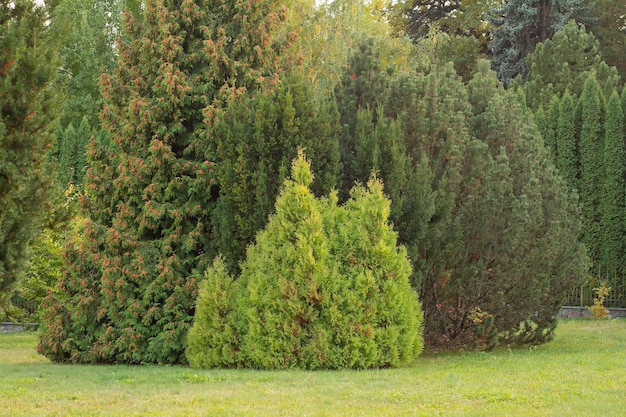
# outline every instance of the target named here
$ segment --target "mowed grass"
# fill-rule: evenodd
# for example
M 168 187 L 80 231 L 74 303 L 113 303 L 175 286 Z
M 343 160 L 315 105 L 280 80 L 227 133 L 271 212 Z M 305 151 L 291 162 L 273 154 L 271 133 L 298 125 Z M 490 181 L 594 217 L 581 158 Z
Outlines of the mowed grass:
M 35 352 L 36 334 L 0 334 L 0 416 L 480 416 L 626 416 L 626 320 L 560 321 L 556 341 L 533 349 L 501 350 L 491 353 L 466 352 L 422 355 L 412 367 L 367 371 L 308 371 L 200 370 L 183 367 L 132 366 L 94 366 L 53 364 Z

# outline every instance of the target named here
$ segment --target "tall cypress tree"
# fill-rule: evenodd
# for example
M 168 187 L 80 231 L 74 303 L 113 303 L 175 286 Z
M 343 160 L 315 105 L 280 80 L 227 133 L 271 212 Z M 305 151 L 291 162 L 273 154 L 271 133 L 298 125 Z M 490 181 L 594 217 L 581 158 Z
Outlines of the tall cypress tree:
M 56 136 L 59 142 L 59 179 L 62 185 L 67 186 L 68 182 L 82 187 L 86 166 L 86 146 L 91 137 L 91 129 L 87 117 L 84 116 L 77 130 L 74 126 L 71 121 L 66 129 Z
M 277 79 L 276 69 L 271 66 L 277 55 L 270 33 L 282 18 L 275 2 L 188 0 L 147 0 L 143 18 L 139 23 L 130 13 L 125 16 L 126 37 L 120 44 L 119 64 L 114 76 L 104 76 L 104 125 L 110 134 L 110 145 L 94 143 L 90 151 L 91 168 L 87 178 L 88 207 L 91 219 L 85 223 L 84 238 L 72 252 L 84 252 L 93 267 L 88 279 L 84 279 L 71 268 L 58 295 L 49 297 L 46 321 L 39 351 L 55 360 L 89 362 L 146 363 L 184 363 L 185 338 L 193 315 L 198 281 L 215 253 L 212 237 L 212 217 L 219 191 L 216 176 L 212 128 L 230 99 L 243 91 Z M 95 323 L 76 323 L 73 311 L 82 309 L 86 302 L 95 303 Z
M 547 124 L 545 132 L 543 136 L 545 145 L 555 159 L 558 158 L 558 149 L 557 145 L 558 129 L 559 107 L 559 101 L 557 97 L 553 97 L 550 103 L 548 115 L 546 122 Z
M 583 222 L 583 233 L 582 238 L 594 263 L 599 262 L 601 235 L 601 221 L 600 206 L 602 191 L 604 143 L 603 120 L 603 100 L 599 86 L 594 76 L 590 76 L 585 83 L 584 89 L 580 100 L 581 126 L 579 143 L 580 163 L 580 174 L 579 193 L 582 206 Z
M 557 147 L 556 167 L 557 167 L 566 184 L 573 189 L 578 189 L 579 173 L 579 166 L 575 122 L 575 110 L 574 99 L 567 89 L 559 104 L 558 113 L 558 123 L 556 143 Z
M 624 117 L 618 93 L 614 90 L 607 103 L 605 126 L 604 159 L 604 173 L 601 205 L 602 233 L 600 256 L 600 264 L 613 274 L 617 272 L 621 275 L 624 258 L 624 246 L 626 219 L 626 191 L 624 179 L 626 172 L 626 152 L 624 140 Z
M 27 259 L 27 251 L 30 244 L 40 231 L 46 216 L 56 204 L 51 199 L 57 189 L 55 184 L 53 171 L 47 163 L 47 154 L 53 143 L 51 125 L 56 115 L 56 90 L 51 86 L 56 70 L 56 59 L 54 46 L 50 37 L 46 10 L 29 0 L 2 0 L 0 6 L 0 117 L 0 295 L 5 295 L 18 279 Z
M 624 114 L 624 122 L 625 136 L 626 134 L 626 85 L 625 85 L 622 90 L 621 95 L 621 102 L 622 110 Z

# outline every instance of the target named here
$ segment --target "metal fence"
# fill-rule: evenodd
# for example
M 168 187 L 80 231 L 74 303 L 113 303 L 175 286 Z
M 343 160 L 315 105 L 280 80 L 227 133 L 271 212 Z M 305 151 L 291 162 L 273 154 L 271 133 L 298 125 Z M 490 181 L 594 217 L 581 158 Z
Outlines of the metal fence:
M 565 305 L 585 307 L 593 305 L 594 299 L 597 295 L 594 289 L 599 287 L 604 283 L 610 290 L 604 304 L 607 308 L 626 308 L 626 277 L 621 273 L 617 273 L 606 270 L 596 272 L 595 276 L 590 278 L 588 283 L 572 291 L 566 300 Z

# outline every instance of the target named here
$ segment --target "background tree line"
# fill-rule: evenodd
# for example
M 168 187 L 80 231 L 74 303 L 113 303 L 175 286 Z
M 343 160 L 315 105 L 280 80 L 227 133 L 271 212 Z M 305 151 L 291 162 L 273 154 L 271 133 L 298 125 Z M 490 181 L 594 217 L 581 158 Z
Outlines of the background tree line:
M 3 3 L 3 31 L 34 31 L 33 16 L 39 16 L 39 29 L 49 43 L 19 46 L 23 38 L 4 36 L 5 50 L 51 54 L 31 61 L 48 71 L 42 75 L 44 90 L 61 94 L 58 115 L 46 108 L 34 110 L 48 121 L 31 137 L 41 141 L 43 168 L 29 159 L 28 166 L 37 175 L 57 175 L 48 192 L 27 203 L 4 191 L 1 198 L 42 218 L 73 216 L 72 226 L 52 239 L 34 239 L 44 225 L 16 210 L 13 218 L 26 223 L 15 236 L 3 230 L 3 256 L 22 246 L 19 258 L 26 261 L 29 247 L 61 256 L 65 267 L 41 306 L 43 329 L 39 351 L 55 360 L 77 362 L 186 363 L 187 334 L 193 322 L 200 283 L 219 280 L 205 288 L 217 290 L 246 271 L 250 244 L 265 247 L 266 232 L 299 146 L 304 149 L 314 174 L 309 191 L 318 198 L 336 192 L 337 204 L 349 204 L 353 185 L 367 183 L 374 171 L 390 201 L 388 220 L 410 260 L 412 272 L 406 278 L 418 294 L 423 312 L 424 344 L 432 349 L 544 343 L 553 337 L 556 313 L 569 291 L 583 282 L 591 266 L 624 267 L 624 126 L 623 53 L 624 26 L 610 0 L 591 7 L 580 1 L 562 9 L 547 1 L 467 2 L 366 3 L 339 0 L 317 6 L 307 1 L 133 1 L 60 1 L 37 7 L 28 0 Z M 4 295 L 22 275 L 31 276 L 41 262 L 36 256 L 30 267 L 3 262 Z M 12 139 L 10 128 L 3 137 L 3 153 L 28 143 Z M 7 97 L 19 97 L 9 89 L 17 83 L 7 76 L 2 78 Z M 308 282 L 294 272 L 293 283 L 296 289 Z M 59 196 L 68 183 L 73 185 L 65 203 Z M 232 340 L 221 341 L 212 348 L 232 348 Z M 253 366 L 278 366 L 276 361 L 260 360 Z M 43 106 L 47 96 L 40 94 L 30 102 Z M 207 304 L 211 307 L 237 311 L 236 306 Z M 6 108 L 15 112 L 17 101 L 7 99 Z M 17 68 L 9 53 L 4 68 Z M 29 76 L 24 63 L 14 76 Z M 28 287 L 18 284 L 16 292 L 26 296 Z M 320 332 L 299 323 L 305 334 Z M 15 186 L 19 178 L 3 168 Z M 60 213 L 50 207 L 66 207 L 70 214 Z

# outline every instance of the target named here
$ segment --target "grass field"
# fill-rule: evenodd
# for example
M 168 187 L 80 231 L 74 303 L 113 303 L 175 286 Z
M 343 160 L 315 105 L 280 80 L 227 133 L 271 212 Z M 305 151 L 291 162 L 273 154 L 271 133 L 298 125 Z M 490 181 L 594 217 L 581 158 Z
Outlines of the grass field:
M 547 345 L 531 349 L 501 350 L 491 353 L 464 353 L 428 354 L 421 356 L 412 367 L 391 370 L 306 372 L 297 370 L 277 372 L 242 370 L 200 370 L 178 367 L 85 366 L 52 364 L 35 352 L 36 334 L 0 334 L 0 416 L 402 416 L 626 416 L 626 320 L 602 321 L 561 321 L 556 340 Z

